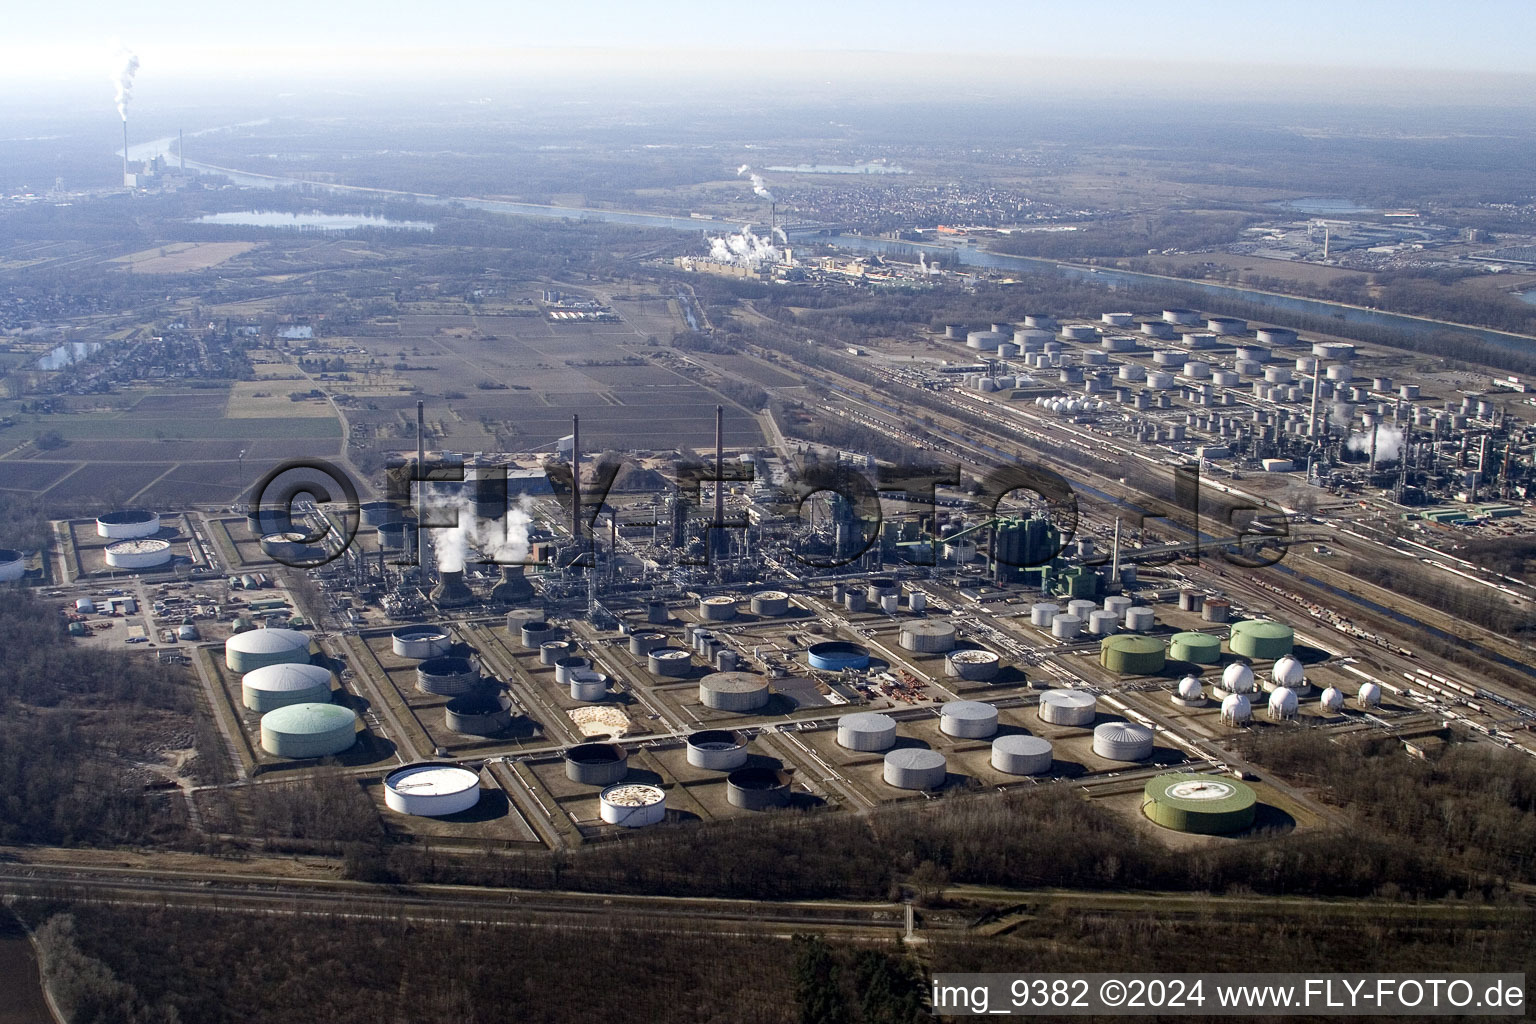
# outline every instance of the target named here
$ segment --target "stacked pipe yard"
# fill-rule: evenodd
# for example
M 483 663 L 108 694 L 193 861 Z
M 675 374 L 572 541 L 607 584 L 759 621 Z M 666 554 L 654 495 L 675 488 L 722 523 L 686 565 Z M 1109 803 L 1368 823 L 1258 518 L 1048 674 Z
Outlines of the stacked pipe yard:
M 597 742 L 580 744 L 569 748 L 564 755 L 565 773 L 571 781 L 587 785 L 606 786 L 619 782 L 628 774 L 627 753 L 623 747 L 614 743 Z
M 788 613 L 790 599 L 788 594 L 782 591 L 770 591 L 757 592 L 750 598 L 750 607 L 752 614 L 761 617 L 777 617 Z
M 608 694 L 608 678 L 606 674 L 589 669 L 581 669 L 568 673 L 568 694 L 574 700 L 589 703 L 604 701 Z
M 162 525 L 160 515 L 154 511 L 142 509 L 125 509 L 104 514 L 96 519 L 96 532 L 100 538 L 115 540 L 127 540 L 149 538 L 160 532 Z
M 741 713 L 759 710 L 769 703 L 771 693 L 767 678 L 753 673 L 735 671 L 712 673 L 703 677 L 699 684 L 699 699 L 704 706 L 717 710 Z
M 1058 689 L 1045 691 L 1041 694 L 1038 711 L 1041 720 L 1050 724 L 1080 727 L 1091 725 L 1097 714 L 1097 699 L 1094 694 L 1081 690 Z
M 1144 788 L 1142 811 L 1154 823 L 1173 830 L 1196 834 L 1225 835 L 1243 831 L 1253 825 L 1257 809 L 1257 799 L 1253 790 L 1242 782 L 1189 773 L 1169 773 L 1150 779 Z
M 452 645 L 451 637 L 445 629 L 431 625 L 408 625 L 396 629 L 391 633 L 392 652 L 400 657 L 419 661 L 423 661 L 448 655 Z
M 606 823 L 629 828 L 642 827 L 659 823 L 666 818 L 666 792 L 659 787 L 643 784 L 617 784 L 605 788 L 599 795 L 601 819 Z
M 291 704 L 312 703 L 329 703 L 332 699 L 332 674 L 327 667 L 312 664 L 283 663 L 269 665 L 249 671 L 242 678 L 242 704 L 260 715 Z
M 464 812 L 476 806 L 480 797 L 480 779 L 477 773 L 457 766 L 433 763 L 418 763 L 396 769 L 385 777 L 385 803 L 388 808 L 399 813 L 417 816 L 442 817 Z
M 1103 723 L 1095 727 L 1093 737 L 1093 752 L 1099 756 L 1109 760 L 1129 762 L 1144 761 L 1152 756 L 1154 744 L 1154 734 L 1151 728 L 1134 723 L 1119 721 Z
M 968 681 L 983 682 L 993 680 L 997 675 L 1001 666 L 1000 658 L 996 653 L 982 649 L 952 650 L 946 657 L 945 663 L 946 675 Z
M 350 749 L 356 741 L 358 718 L 352 710 L 330 703 L 299 703 L 285 706 L 264 714 L 260 721 L 260 744 L 266 752 L 275 756 L 297 759 L 332 756 Z
M 497 687 L 482 685 L 449 700 L 444 709 L 444 720 L 446 728 L 455 733 L 472 736 L 493 736 L 510 728 L 513 718 L 513 702 L 510 696 Z
M 170 543 L 164 540 L 150 538 L 118 541 L 106 547 L 104 557 L 106 564 L 112 568 L 133 569 L 150 568 L 168 565 L 173 559 L 173 551 Z
M 896 741 L 896 723 L 890 716 L 873 712 L 858 712 L 843 716 L 838 721 L 837 742 L 846 749 L 865 752 L 876 752 L 890 749 Z
M 792 795 L 792 775 L 789 770 L 772 768 L 764 766 L 748 766 L 736 769 L 727 776 L 727 799 L 731 805 L 745 810 L 760 811 L 786 806 L 790 803 Z
M 308 664 L 311 656 L 311 639 L 307 634 L 287 629 L 255 629 L 233 635 L 225 642 L 225 665 L 231 670 L 242 675 L 268 665 L 283 664 Z
M 985 738 L 993 736 L 998 730 L 999 715 L 997 708 L 989 704 L 973 701 L 952 701 L 940 706 L 940 731 L 946 735 L 958 738 Z
M 997 738 L 992 744 L 991 763 L 996 770 L 1007 774 L 1023 776 L 1043 774 L 1051 770 L 1053 759 L 1053 745 L 1045 738 L 1029 735 L 1013 734 Z
M 481 678 L 479 669 L 470 659 L 458 657 L 440 657 L 423 661 L 417 666 L 416 681 L 417 689 L 422 693 L 440 696 L 455 697 L 467 693 L 479 685 Z
M 885 782 L 895 788 L 910 790 L 934 790 L 942 787 L 947 777 L 947 764 L 944 755 L 931 749 L 909 747 L 889 751 L 884 757 L 883 776 Z

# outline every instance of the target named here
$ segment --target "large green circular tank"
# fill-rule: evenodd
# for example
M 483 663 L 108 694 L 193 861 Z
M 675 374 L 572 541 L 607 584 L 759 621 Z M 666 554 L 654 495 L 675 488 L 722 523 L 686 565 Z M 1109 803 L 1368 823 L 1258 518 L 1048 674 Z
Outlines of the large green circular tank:
M 1197 632 L 1180 632 L 1171 637 L 1169 643 L 1168 657 L 1174 660 L 1205 664 L 1215 664 L 1221 659 L 1221 640 L 1214 635 Z
M 1163 641 L 1153 637 L 1125 634 L 1105 638 L 1101 644 L 1100 665 L 1107 669 L 1120 675 L 1145 675 L 1161 671 L 1165 663 L 1165 647 Z
M 286 706 L 265 714 L 260 720 L 261 746 L 272 755 L 293 758 L 313 758 L 334 755 L 349 749 L 356 741 L 357 715 L 349 709 L 335 704 L 317 703 L 300 703 Z
M 1233 654 L 1255 659 L 1273 660 L 1292 653 L 1294 646 L 1294 632 L 1291 627 L 1271 620 L 1244 620 L 1232 625 L 1228 645 Z
M 1158 776 L 1148 781 L 1144 789 L 1143 811 L 1150 820 L 1164 827 L 1190 833 L 1217 835 L 1241 831 L 1252 826 L 1256 812 L 1256 795 L 1250 787 L 1239 781 L 1207 775 L 1180 773 L 1172 773 Z

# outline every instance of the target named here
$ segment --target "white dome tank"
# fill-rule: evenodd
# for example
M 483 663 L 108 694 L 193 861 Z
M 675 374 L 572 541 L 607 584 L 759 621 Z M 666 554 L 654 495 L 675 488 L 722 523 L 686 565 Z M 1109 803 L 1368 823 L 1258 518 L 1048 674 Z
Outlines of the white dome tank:
M 1252 708 L 1249 700 L 1244 694 L 1232 693 L 1223 700 L 1221 708 L 1221 719 L 1229 724 L 1239 724 L 1249 722 L 1252 717 Z
M 1287 655 L 1276 660 L 1272 668 L 1272 680 L 1278 686 L 1284 686 L 1288 688 L 1294 688 L 1302 682 L 1305 672 L 1302 663 L 1293 656 Z
M 1359 689 L 1357 695 L 1357 703 L 1362 707 L 1378 707 L 1381 702 L 1381 687 L 1373 682 L 1365 682 Z
M 1050 770 L 1053 760 L 1053 745 L 1042 737 L 1015 734 L 1000 737 L 993 742 L 991 754 L 991 765 L 997 770 L 1007 774 L 1024 776 L 1041 774 Z
M 1322 692 L 1320 699 L 1321 706 L 1330 711 L 1335 711 L 1344 707 L 1344 694 L 1335 687 L 1330 686 Z
M 1240 662 L 1233 662 L 1224 670 L 1222 678 L 1222 688 L 1232 694 L 1244 694 L 1253 692 L 1255 688 L 1254 677 L 1252 670 L 1248 665 Z
M 1197 676 L 1188 675 L 1179 680 L 1172 699 L 1177 703 L 1193 706 L 1205 703 L 1203 687 Z
M 1295 717 L 1297 710 L 1298 702 L 1295 692 L 1285 687 L 1279 687 L 1270 693 L 1268 704 L 1268 716 L 1273 720 L 1283 720 Z
M 1131 762 L 1145 760 L 1152 755 L 1154 744 L 1154 731 L 1146 726 L 1127 722 L 1108 722 L 1095 727 L 1092 750 L 1099 756 L 1111 760 Z
M 1062 689 L 1045 691 L 1040 698 L 1038 713 L 1041 720 L 1053 724 L 1071 726 L 1085 726 L 1091 724 L 1095 718 L 1097 702 L 1094 694 L 1081 690 Z

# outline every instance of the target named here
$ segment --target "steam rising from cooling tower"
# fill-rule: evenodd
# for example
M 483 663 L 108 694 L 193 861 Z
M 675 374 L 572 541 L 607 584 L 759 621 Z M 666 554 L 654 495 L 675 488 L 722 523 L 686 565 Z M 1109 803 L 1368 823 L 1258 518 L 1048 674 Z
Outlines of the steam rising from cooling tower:
M 737 176 L 749 175 L 755 195 L 770 202 L 776 202 L 775 197 L 767 187 L 765 181 L 761 175 L 751 171 L 750 166 L 745 164 L 738 168 Z
M 753 266 L 766 262 L 780 262 L 781 251 L 773 245 L 771 237 L 759 236 L 753 232 L 750 225 L 744 225 L 740 233 L 710 239 L 710 258 L 717 261 Z
M 140 65 L 139 58 L 125 47 L 121 47 L 117 55 L 118 67 L 110 79 L 115 89 L 115 103 L 121 119 L 126 122 L 126 109 L 132 97 L 133 79 Z
M 427 505 L 432 511 L 457 512 L 457 525 L 450 529 L 434 530 L 436 563 L 439 574 L 463 571 L 472 550 L 478 552 L 484 560 L 503 563 L 520 563 L 526 560 L 531 549 L 529 529 L 532 520 L 529 510 L 530 503 L 525 495 L 516 507 L 509 509 L 503 521 L 477 518 L 472 496 L 460 494 L 431 499 Z
M 1376 463 L 1395 462 L 1403 455 L 1405 436 L 1402 431 L 1385 425 L 1380 425 L 1375 428 L 1377 433 L 1376 442 Z M 1349 450 L 1363 454 L 1370 452 L 1372 445 L 1371 432 L 1354 432 L 1347 441 Z

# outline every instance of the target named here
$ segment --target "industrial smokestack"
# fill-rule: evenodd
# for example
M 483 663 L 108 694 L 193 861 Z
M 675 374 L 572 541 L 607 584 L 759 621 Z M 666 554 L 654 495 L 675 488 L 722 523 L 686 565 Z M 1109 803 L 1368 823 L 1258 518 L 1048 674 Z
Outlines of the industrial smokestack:
M 424 538 L 426 473 L 425 472 L 424 424 L 424 401 L 418 400 L 417 407 L 418 450 L 415 476 L 417 492 L 416 510 L 417 514 L 417 543 L 416 548 L 418 560 L 425 567 L 424 550 L 421 544 Z
M 573 542 L 577 544 L 579 554 L 582 537 L 582 509 L 580 476 L 581 472 L 581 446 L 579 434 L 579 414 L 573 414 L 572 449 L 572 518 L 571 529 Z
M 723 421 L 723 405 L 717 405 L 715 413 L 715 441 L 716 455 L 715 474 L 717 478 L 715 482 L 715 505 L 713 526 L 718 530 L 723 528 L 724 520 Z
M 184 134 L 182 130 L 178 128 L 178 154 L 180 171 L 184 173 L 185 169 Z
M 126 187 L 129 183 L 128 142 L 128 129 L 125 116 L 122 121 L 123 133 L 123 150 L 122 161 L 123 183 Z

